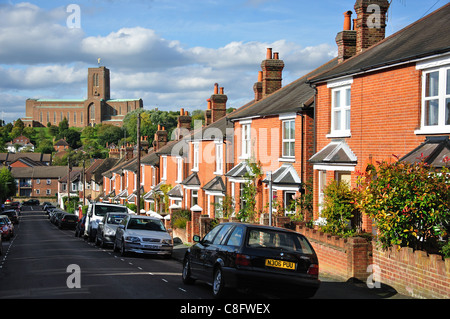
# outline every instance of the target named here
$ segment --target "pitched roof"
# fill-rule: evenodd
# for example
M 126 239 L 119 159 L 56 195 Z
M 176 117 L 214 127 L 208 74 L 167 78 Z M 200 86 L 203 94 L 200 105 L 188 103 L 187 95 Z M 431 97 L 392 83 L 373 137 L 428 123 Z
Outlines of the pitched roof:
M 427 137 L 423 143 L 399 160 L 409 163 L 413 163 L 420 162 L 422 159 L 426 164 L 436 168 L 441 168 L 447 164 L 445 163 L 446 159 L 450 159 L 450 141 L 448 136 L 438 136 L 434 137 Z
M 343 141 L 333 141 L 330 143 L 321 150 L 312 156 L 308 161 L 312 163 L 333 164 L 354 164 L 357 162 L 357 158 L 348 145 Z
M 450 11 L 450 2 L 439 9 L 381 41 L 375 45 L 345 61 L 327 72 L 311 78 L 310 81 L 313 83 L 362 72 L 365 72 L 382 67 L 410 61 L 443 53 L 450 51 L 450 25 L 449 21 Z
M 11 174 L 16 178 L 51 179 L 59 179 L 62 177 L 67 175 L 68 170 L 66 166 L 39 166 L 35 167 L 11 167 Z
M 202 188 L 203 190 L 208 191 L 222 192 L 226 192 L 226 188 L 222 178 L 221 176 L 216 176 L 203 187 Z

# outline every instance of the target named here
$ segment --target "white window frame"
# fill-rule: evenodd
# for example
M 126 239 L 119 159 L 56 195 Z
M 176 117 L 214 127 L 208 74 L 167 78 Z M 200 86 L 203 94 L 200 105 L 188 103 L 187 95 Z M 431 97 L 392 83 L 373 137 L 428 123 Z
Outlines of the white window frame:
M 435 134 L 450 133 L 450 109 L 446 112 L 447 103 L 450 103 L 450 82 L 450 71 L 450 64 L 444 65 L 432 68 L 424 69 L 422 73 L 421 118 L 421 129 L 414 132 L 417 134 Z M 426 123 L 427 117 L 427 101 L 437 101 L 437 114 L 436 124 L 430 125 Z M 438 77 L 437 95 L 427 96 L 427 76 L 433 73 L 437 73 Z M 446 122 L 448 119 L 448 125 Z
M 197 189 L 192 189 L 190 190 L 191 192 L 191 206 L 198 205 L 198 196 L 199 190 Z M 196 198 L 196 202 L 194 205 L 194 198 Z M 194 193 L 195 191 L 195 195 Z
M 351 85 L 341 86 L 342 87 L 333 88 L 331 92 L 332 99 L 331 112 L 331 120 L 330 137 L 347 137 L 351 135 L 350 131 L 351 115 Z M 335 96 L 339 93 L 339 97 Z M 337 114 L 339 114 L 339 118 L 337 118 Z
M 196 171 L 195 172 L 199 170 L 199 153 L 200 155 L 199 148 L 199 142 L 194 142 L 193 145 L 193 162 L 192 171 Z
M 219 175 L 223 174 L 223 145 L 222 141 L 219 141 L 215 142 L 215 157 L 216 163 L 215 170 L 214 174 Z
M 295 119 L 288 119 L 283 121 L 282 122 L 282 158 L 295 158 Z M 286 136 L 285 125 L 288 124 L 289 126 L 289 130 L 287 130 L 289 136 Z M 287 153 L 286 154 L 285 143 L 288 143 L 289 147 L 289 149 Z M 291 125 L 293 125 L 293 128 L 294 132 L 292 137 L 290 133 L 291 131 Z
M 250 158 L 251 154 L 251 123 L 246 122 L 244 123 L 241 122 L 241 157 L 242 159 L 246 159 Z
M 176 158 L 177 162 L 177 178 L 176 183 L 181 183 L 183 180 L 183 164 L 182 157 L 178 157 Z
M 162 166 L 162 170 L 163 170 L 162 174 L 162 178 L 160 178 L 164 181 L 167 180 L 167 156 L 162 156 L 163 165 Z
M 47 189 L 46 191 L 46 195 L 51 195 L 51 189 Z

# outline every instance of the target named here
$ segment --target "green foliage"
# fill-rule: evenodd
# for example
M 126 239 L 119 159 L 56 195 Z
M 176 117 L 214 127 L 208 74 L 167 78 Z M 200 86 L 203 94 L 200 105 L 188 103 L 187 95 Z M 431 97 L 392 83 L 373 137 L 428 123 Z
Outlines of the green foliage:
M 0 199 L 1 203 L 4 203 L 6 199 L 16 194 L 16 185 L 15 180 L 11 173 L 7 167 L 3 167 L 0 171 Z
M 321 226 L 323 231 L 335 235 L 344 236 L 348 236 L 354 233 L 355 231 L 351 226 L 351 221 L 355 214 L 354 197 L 353 193 L 349 186 L 346 182 L 333 180 L 324 189 L 324 198 L 323 209 L 320 215 L 326 219 L 326 225 Z
M 246 180 L 246 182 L 242 184 L 243 190 L 241 194 L 242 206 L 236 217 L 243 222 L 253 222 L 258 218 L 256 210 L 256 195 L 258 190 L 257 187 L 257 183 L 261 178 L 263 174 L 261 168 L 261 162 L 249 161 L 247 159 L 247 163 L 250 168 L 250 172 L 246 173 L 244 177 Z
M 191 212 L 188 210 L 177 210 L 172 213 L 171 220 L 172 227 L 175 228 L 185 229 L 186 227 L 186 223 L 191 220 Z
M 385 248 L 394 245 L 423 250 L 432 250 L 437 248 L 438 241 L 448 235 L 445 227 L 450 222 L 450 169 L 446 167 L 439 171 L 435 171 L 423 162 L 412 164 L 401 162 L 390 163 L 380 162 L 379 166 L 361 175 L 357 203 L 360 209 L 376 221 L 379 233 L 379 240 Z

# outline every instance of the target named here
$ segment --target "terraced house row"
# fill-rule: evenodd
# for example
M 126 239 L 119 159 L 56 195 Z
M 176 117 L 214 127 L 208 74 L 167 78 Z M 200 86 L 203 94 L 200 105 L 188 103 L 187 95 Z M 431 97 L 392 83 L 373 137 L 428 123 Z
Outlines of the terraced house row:
M 207 215 L 211 218 L 221 217 L 224 208 L 231 198 L 232 215 L 238 214 L 247 197 L 242 194 L 249 175 L 253 176 L 256 189 L 254 197 L 257 214 L 269 213 L 269 204 L 274 198 L 273 211 L 283 211 L 287 216 L 296 210 L 291 204 L 304 190 L 303 182 L 312 181 L 314 213 L 310 218 L 319 221 L 324 186 L 332 180 L 344 180 L 355 186 L 357 172 L 366 170 L 367 166 L 381 160 L 394 161 L 393 153 L 402 161 L 414 162 L 423 158 L 435 167 L 445 165 L 444 160 L 450 153 L 450 26 L 448 22 L 450 3 L 444 6 L 385 39 L 386 15 L 390 2 L 386 0 L 357 0 L 353 11 L 344 13 L 344 28 L 337 35 L 338 56 L 293 82 L 282 87 L 282 76 L 285 65 L 278 52 L 267 49 L 267 58 L 262 61 L 258 79 L 254 86 L 254 99 L 231 113 L 226 113 L 227 95 L 217 83 L 207 103 L 205 125 L 191 128 L 190 114 L 181 110 L 177 128 L 173 136 L 169 137 L 162 122 L 151 146 L 143 137 L 143 147 L 139 152 L 141 165 L 137 166 L 137 152 L 132 146 L 111 150 L 111 155 L 120 158 L 117 165 L 103 175 L 103 201 L 127 203 L 136 202 L 136 191 L 139 187 L 145 203 L 144 209 L 170 214 L 179 209 L 191 211 L 192 216 Z M 364 231 L 373 231 L 370 219 L 364 218 L 362 224 Z M 161 194 L 167 194 L 169 200 L 164 207 L 161 203 Z M 138 186 L 136 176 L 139 169 L 141 176 Z M 374 4 L 378 15 L 373 17 Z M 260 174 L 255 175 L 255 166 Z

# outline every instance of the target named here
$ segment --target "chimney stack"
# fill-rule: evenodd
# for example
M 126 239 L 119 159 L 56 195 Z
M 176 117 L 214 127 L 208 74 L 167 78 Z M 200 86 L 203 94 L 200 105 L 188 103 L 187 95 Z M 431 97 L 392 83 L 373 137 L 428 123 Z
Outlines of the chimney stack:
M 354 7 L 357 16 L 355 29 L 357 33 L 356 48 L 356 54 L 357 54 L 381 41 L 385 38 L 387 12 L 389 8 L 390 4 L 388 0 L 357 0 Z
M 339 32 L 336 37 L 336 41 L 338 48 L 338 62 L 340 63 L 350 58 L 356 54 L 356 45 L 357 31 L 353 30 L 351 26 L 352 22 L 351 16 L 353 11 L 348 11 L 344 13 L 344 26 L 343 31 Z
M 263 95 L 263 87 L 262 85 L 263 73 L 264 72 L 260 71 L 258 73 L 258 81 L 254 84 L 253 88 L 255 95 L 255 102 L 256 102 L 262 99 Z
M 263 72 L 262 83 L 262 93 L 263 97 L 271 94 L 278 90 L 282 87 L 282 71 L 284 68 L 284 62 L 281 60 L 279 60 L 279 54 L 275 53 L 272 57 L 272 48 L 267 48 L 266 60 L 262 61 L 261 66 Z
M 210 98 L 210 122 L 206 124 L 210 124 L 215 122 L 226 115 L 226 105 L 227 99 L 228 101 L 227 95 L 224 94 L 224 88 L 220 86 L 220 91 L 217 82 L 215 85 L 214 93 Z
M 180 111 L 180 115 L 178 118 L 178 122 L 177 127 L 175 130 L 175 139 L 178 140 L 182 139 L 182 137 L 189 133 L 189 132 L 191 128 L 191 121 L 192 119 L 188 112 L 181 108 Z
M 161 125 L 158 125 L 158 129 L 156 133 L 155 134 L 153 144 L 153 148 L 155 152 L 167 144 L 168 140 L 168 133 L 163 126 L 162 128 Z

